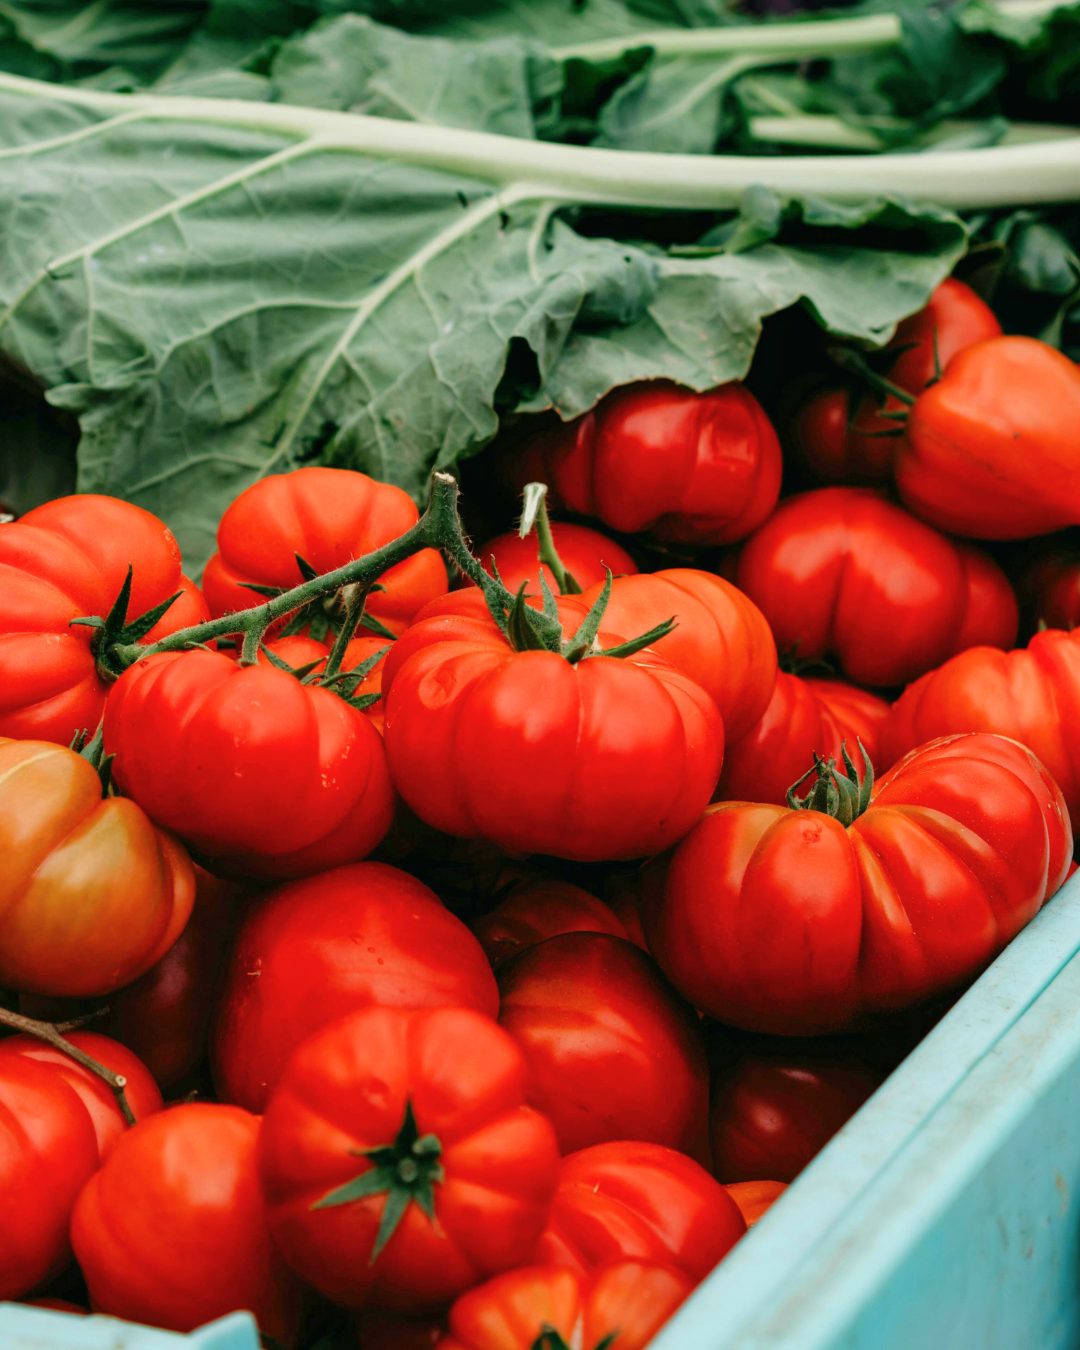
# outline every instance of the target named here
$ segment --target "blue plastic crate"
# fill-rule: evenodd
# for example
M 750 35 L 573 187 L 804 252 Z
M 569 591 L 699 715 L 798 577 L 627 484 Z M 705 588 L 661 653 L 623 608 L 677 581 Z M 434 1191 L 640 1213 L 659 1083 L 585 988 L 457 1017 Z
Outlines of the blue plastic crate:
M 1080 1344 L 1080 884 L 1079 873 L 968 992 L 657 1336 L 651 1350 L 1071 1350 Z M 16 1305 L 0 1305 L 0 1350 L 251 1350 L 259 1346 L 251 1318 L 238 1313 L 184 1338 L 103 1318 L 78 1319 Z

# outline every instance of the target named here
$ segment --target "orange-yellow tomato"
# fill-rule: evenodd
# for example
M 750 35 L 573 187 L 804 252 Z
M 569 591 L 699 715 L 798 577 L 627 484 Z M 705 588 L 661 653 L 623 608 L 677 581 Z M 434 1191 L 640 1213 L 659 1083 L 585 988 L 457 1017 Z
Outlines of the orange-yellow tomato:
M 129 984 L 163 956 L 183 931 L 194 903 L 195 881 L 192 865 L 181 844 L 155 827 L 136 803 L 120 798 L 102 799 L 100 779 L 90 763 L 66 748 L 48 742 L 0 740 L 0 984 L 21 992 L 66 996 L 100 995 Z

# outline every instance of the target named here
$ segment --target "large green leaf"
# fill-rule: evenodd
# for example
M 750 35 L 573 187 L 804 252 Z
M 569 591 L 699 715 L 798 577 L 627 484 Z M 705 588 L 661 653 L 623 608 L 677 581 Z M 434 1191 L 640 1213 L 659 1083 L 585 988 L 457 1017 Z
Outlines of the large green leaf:
M 966 246 L 963 225 L 945 211 L 880 201 L 853 209 L 750 195 L 743 229 L 687 254 L 663 246 L 667 226 L 686 238 L 685 214 L 614 212 L 614 238 L 599 235 L 596 213 L 572 214 L 587 188 L 514 181 L 520 143 L 429 128 L 420 139 L 398 123 L 268 105 L 177 103 L 66 90 L 0 78 L 0 350 L 50 389 L 51 401 L 80 418 L 79 486 L 128 497 L 166 518 L 194 567 L 206 559 L 221 511 L 237 492 L 261 475 L 312 461 L 356 466 L 422 497 L 430 470 L 477 451 L 495 434 L 501 414 L 520 404 L 576 416 L 612 387 L 631 379 L 666 376 L 698 389 L 745 375 L 764 318 L 799 302 L 835 333 L 878 344 L 900 318 L 920 307 Z M 663 175 L 608 188 L 612 201 L 703 204 L 695 185 L 673 191 Z M 560 165 L 580 152 L 538 146 Z M 404 135 L 413 163 L 392 157 Z M 730 189 L 715 190 L 716 206 L 732 201 Z
M 204 16 L 207 0 L 90 0 L 4 0 L 0 7 L 0 68 L 21 74 L 40 73 L 54 79 L 70 79 L 93 74 L 112 66 L 121 67 L 138 79 L 152 79 L 173 59 Z M 50 69 L 32 73 L 27 67 L 28 51 Z M 2 39 L 7 36 L 10 47 L 6 49 Z

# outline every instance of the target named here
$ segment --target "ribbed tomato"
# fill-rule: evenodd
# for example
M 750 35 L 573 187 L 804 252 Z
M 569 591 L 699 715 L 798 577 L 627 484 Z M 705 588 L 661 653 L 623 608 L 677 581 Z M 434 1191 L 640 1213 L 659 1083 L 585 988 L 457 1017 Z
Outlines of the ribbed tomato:
M 208 618 L 207 607 L 195 584 L 182 575 L 180 550 L 171 532 L 154 515 L 130 503 L 94 494 L 81 494 L 48 502 L 13 522 L 0 525 L 0 736 L 44 740 L 68 745 L 79 731 L 93 733 L 100 720 L 109 686 L 95 668 L 95 628 L 71 623 L 82 617 L 107 617 L 121 593 L 130 566 L 133 573 L 125 620 L 135 621 L 179 592 L 176 600 L 148 633 L 127 640 L 147 643 Z
M 599 932 L 622 938 L 628 937 L 624 925 L 609 906 L 581 888 L 568 882 L 547 878 L 523 882 L 514 887 L 496 908 L 471 925 L 494 969 L 524 949 L 564 932 Z
M 847 675 L 858 683 L 889 688 L 914 678 L 966 647 L 982 644 L 1009 648 L 1016 639 L 1018 604 L 1004 573 L 984 553 L 952 542 L 870 489 L 826 488 L 789 498 L 741 550 L 737 569 L 738 584 L 765 614 L 781 652 L 792 652 L 802 661 L 835 655 Z
M 434 1309 L 481 1280 L 526 1260 L 544 1226 L 556 1184 L 558 1157 L 554 1133 L 546 1118 L 525 1104 L 526 1064 L 515 1042 L 490 1019 L 467 1009 L 408 1010 L 377 1006 L 335 1021 L 305 1040 L 293 1054 L 266 1110 L 260 1147 L 260 1170 L 275 1239 L 293 1268 L 326 1296 L 346 1307 L 382 1306 L 415 1313 Z
M 908 1007 L 970 981 L 1015 935 L 1063 883 L 1072 854 L 1072 834 L 1063 796 L 1042 764 L 1020 743 L 978 733 L 937 740 L 902 759 L 868 794 L 848 778 L 824 772 L 800 810 L 739 802 L 715 805 L 675 851 L 660 896 L 649 894 L 646 930 L 650 947 L 673 983 L 695 1006 L 726 1023 L 772 1034 L 804 1035 L 849 1029 L 870 1014 Z
M 639 568 L 627 551 L 600 531 L 569 522 L 552 521 L 550 527 L 556 549 L 564 566 L 582 590 L 605 580 L 607 568 L 617 577 L 636 574 Z M 539 579 L 541 572 L 553 594 L 559 594 L 559 587 L 550 569 L 539 561 L 536 536 L 532 533 L 522 540 L 517 530 L 497 536 L 475 552 L 485 569 L 490 570 L 493 559 L 504 586 L 515 595 L 524 583 L 532 594 L 540 595 Z
M 741 383 L 730 383 L 701 394 L 660 381 L 617 389 L 586 415 L 569 424 L 545 428 L 506 465 L 509 478 L 518 491 L 528 481 L 547 482 L 555 504 L 581 515 L 597 518 L 614 531 L 630 534 L 648 531 L 663 540 L 701 545 L 722 545 L 742 540 L 768 517 L 778 498 L 782 468 L 780 447 L 774 429 L 755 398 Z

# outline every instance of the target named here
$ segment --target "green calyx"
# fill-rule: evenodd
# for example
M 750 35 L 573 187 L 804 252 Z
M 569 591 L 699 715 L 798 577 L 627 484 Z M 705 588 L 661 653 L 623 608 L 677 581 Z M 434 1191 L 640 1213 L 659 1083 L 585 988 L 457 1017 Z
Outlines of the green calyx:
M 368 1263 L 373 1265 L 394 1233 L 410 1203 L 416 1203 L 437 1229 L 434 1186 L 444 1181 L 445 1174 L 441 1159 L 441 1143 L 434 1134 L 419 1136 L 411 1101 L 406 1106 L 403 1123 L 392 1144 L 355 1153 L 371 1161 L 372 1166 L 353 1180 L 331 1192 L 311 1206 L 312 1210 L 343 1205 L 372 1195 L 385 1194 L 387 1198 L 375 1243 Z
M 861 781 L 844 742 L 840 748 L 847 774 L 839 773 L 834 759 L 825 760 L 815 753 L 815 766 L 799 779 L 787 792 L 787 804 L 793 810 L 813 810 L 830 816 L 846 827 L 867 810 L 872 796 L 874 777 L 873 767 L 861 740 L 856 741 L 863 758 L 864 773 Z M 815 781 L 801 799 L 796 795 L 799 787 L 812 772 L 816 774 Z
M 85 626 L 95 630 L 91 643 L 98 673 L 106 683 L 116 682 L 127 666 L 116 658 L 117 648 L 138 643 L 147 636 L 184 592 L 180 590 L 129 624 L 126 619 L 132 589 L 133 569 L 129 563 L 126 578 L 108 615 L 104 619 L 98 616 L 82 617 L 70 621 L 70 626 Z
M 88 761 L 98 774 L 101 782 L 103 799 L 108 797 L 113 793 L 112 765 L 116 755 L 105 755 L 103 745 L 103 721 L 91 739 L 86 729 L 76 733 L 69 747 L 73 751 Z
M 545 1325 L 529 1350 L 570 1350 L 565 1340 L 557 1330 L 549 1325 Z M 606 1336 L 589 1350 L 608 1350 L 620 1334 L 617 1329 Z

